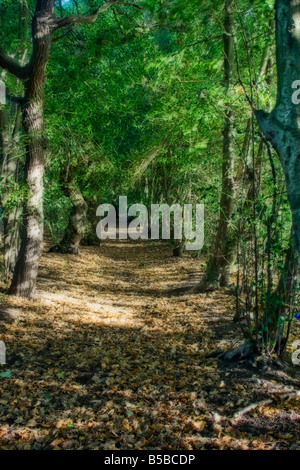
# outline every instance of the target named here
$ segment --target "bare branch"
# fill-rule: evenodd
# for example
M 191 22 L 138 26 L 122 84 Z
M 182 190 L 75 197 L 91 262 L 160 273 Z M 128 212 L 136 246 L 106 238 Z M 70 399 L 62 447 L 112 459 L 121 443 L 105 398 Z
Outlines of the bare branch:
M 26 67 L 23 67 L 16 61 L 11 57 L 4 53 L 0 47 L 0 67 L 6 70 L 21 80 L 27 77 L 27 71 Z
M 56 18 L 56 23 L 53 30 L 68 26 L 69 25 L 77 23 L 90 23 L 94 22 L 98 18 L 99 14 L 105 11 L 113 5 L 119 2 L 119 0 L 110 0 L 103 5 L 98 7 L 95 11 L 89 14 L 81 15 L 71 15 L 64 18 Z

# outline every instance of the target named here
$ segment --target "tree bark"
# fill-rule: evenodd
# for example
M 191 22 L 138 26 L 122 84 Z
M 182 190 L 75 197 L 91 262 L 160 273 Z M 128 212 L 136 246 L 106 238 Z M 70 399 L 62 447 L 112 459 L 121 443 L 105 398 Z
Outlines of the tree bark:
M 289 245 L 286 255 L 284 268 L 278 283 L 275 295 L 279 302 L 273 312 L 269 312 L 269 318 L 271 319 L 271 323 L 270 327 L 276 335 L 275 351 L 281 356 L 285 351 L 289 336 L 291 324 L 289 322 L 285 338 L 284 335 L 284 323 L 279 321 L 280 317 L 287 319 L 291 316 L 291 312 L 293 312 L 293 305 L 294 305 L 297 288 L 298 276 L 298 255 L 293 246 L 293 238 L 291 233 Z
M 223 153 L 222 176 L 222 187 L 220 205 L 220 213 L 217 232 L 214 245 L 213 253 L 208 264 L 205 276 L 201 283 L 201 287 L 206 287 L 211 286 L 215 288 L 221 286 L 225 286 L 229 284 L 230 269 L 233 259 L 233 253 L 231 235 L 231 221 L 235 200 L 236 187 L 234 170 L 235 158 L 235 148 L 234 112 L 230 103 L 228 102 L 225 112 L 225 117 L 223 135 Z M 229 93 L 233 84 L 234 66 L 234 24 L 232 8 L 233 1 L 229 0 L 225 2 L 224 21 L 224 79 L 227 93 Z
M 97 236 L 95 228 L 99 220 L 96 215 L 96 210 L 99 204 L 99 198 L 94 196 L 93 198 L 88 201 L 87 213 L 86 220 L 86 227 L 84 237 L 81 242 L 82 245 L 89 246 L 99 246 L 101 242 Z
M 55 252 L 75 254 L 77 255 L 79 252 L 79 247 L 80 243 L 84 236 L 86 227 L 87 213 L 87 205 L 84 199 L 80 190 L 76 184 L 73 177 L 67 186 L 66 191 L 68 196 L 72 203 L 72 206 L 70 218 L 65 234 L 61 242 L 54 246 L 50 248 L 49 252 Z
M 6 282 L 12 277 L 15 266 L 20 245 L 20 220 L 22 212 L 21 201 L 11 203 L 9 196 L 18 186 L 18 173 L 20 150 L 20 133 L 22 121 L 21 114 L 20 103 L 16 100 L 11 102 L 10 109 L 6 107 L 1 111 L 0 122 L 2 156 L 2 167 L 1 171 L 2 181 L 2 189 L 1 200 L 3 212 L 4 230 L 4 275 Z M 19 0 L 19 20 L 18 37 L 22 45 L 16 53 L 16 54 L 22 66 L 26 59 L 27 51 L 26 45 L 29 14 L 27 0 Z M 5 71 L 1 72 L 4 76 Z
M 204 278 L 200 285 L 200 291 L 204 288 L 210 287 L 214 288 L 228 286 L 230 281 L 231 266 L 234 260 L 234 251 L 237 240 L 237 234 L 232 229 L 232 216 L 236 203 L 238 187 L 244 177 L 247 182 L 244 190 L 250 194 L 245 200 L 252 199 L 252 181 L 254 176 L 258 176 L 257 172 L 258 168 L 253 170 L 255 175 L 250 170 L 250 140 L 252 124 L 251 118 L 248 119 L 242 149 L 243 160 L 241 159 L 237 169 L 235 169 L 236 156 L 235 151 L 234 113 L 228 104 L 226 114 L 223 135 L 222 191 L 220 205 L 220 214 L 218 228 L 214 245 L 214 250 L 209 262 Z M 225 30 L 227 33 L 224 37 L 224 60 L 225 82 L 229 91 L 232 84 L 233 78 L 234 59 L 233 55 L 234 41 L 234 26 L 232 16 L 231 6 L 225 6 Z M 270 48 L 268 45 L 263 52 L 260 64 L 257 80 L 259 81 L 262 77 L 266 76 L 271 67 L 270 56 Z M 259 168 L 262 149 L 262 142 L 258 150 L 257 163 Z
M 1 202 L 3 210 L 4 234 L 4 274 L 5 280 L 11 279 L 15 266 L 20 245 L 20 224 L 21 208 L 18 202 L 11 202 L 9 198 L 10 192 L 16 189 L 18 177 L 18 165 L 19 135 L 21 120 L 19 106 L 13 103 L 13 118 L 10 125 L 8 123 L 9 120 L 6 109 L 1 111 L 4 121 L 0 119 L 5 126 L 1 125 L 2 169 L 1 174 L 3 187 L 1 197 Z
M 254 111 L 260 127 L 266 138 L 277 152 L 283 168 L 285 179 L 288 199 L 292 214 L 294 249 L 300 255 L 300 104 L 294 104 L 292 100 L 293 90 L 292 85 L 295 81 L 300 79 L 300 63 L 299 59 L 300 53 L 300 0 L 276 0 L 275 10 L 276 28 L 276 49 L 277 71 L 277 99 L 274 109 L 269 113 L 259 110 Z M 300 256 L 298 256 L 298 271 L 300 271 Z
M 57 29 L 76 23 L 91 23 L 95 21 L 100 13 L 104 11 L 118 0 L 112 0 L 100 6 L 90 14 L 70 16 L 63 18 L 57 18 L 54 14 L 54 6 L 55 0 L 37 0 L 35 11 L 32 21 L 32 53 L 29 63 L 25 66 L 21 65 L 11 57 L 5 54 L 0 47 L 0 66 L 24 82 L 25 95 L 22 101 L 22 115 L 23 125 L 26 136 L 26 153 L 25 176 L 28 186 L 26 203 L 24 208 L 23 233 L 20 251 L 14 272 L 9 294 L 30 298 L 34 296 L 35 292 L 39 262 L 43 246 L 43 180 L 46 144 L 44 133 L 44 89 L 46 78 L 46 68 L 49 58 L 53 34 Z
M 38 0 L 32 24 L 33 53 L 28 68 L 28 77 L 25 83 L 25 95 L 22 108 L 23 127 L 26 135 L 26 150 L 25 179 L 28 185 L 26 201 L 24 209 L 24 218 L 23 222 L 24 228 L 19 256 L 15 268 L 9 294 L 30 298 L 34 296 L 35 292 L 39 262 L 43 246 L 43 181 L 46 144 L 44 134 L 44 114 L 43 110 L 44 100 L 44 88 L 46 77 L 46 67 L 49 57 L 52 39 L 52 17 L 54 5 L 54 0 Z

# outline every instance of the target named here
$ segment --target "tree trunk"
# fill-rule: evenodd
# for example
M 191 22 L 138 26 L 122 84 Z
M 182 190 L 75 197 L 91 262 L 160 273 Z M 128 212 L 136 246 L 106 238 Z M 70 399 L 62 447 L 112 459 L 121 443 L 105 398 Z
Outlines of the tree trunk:
M 20 229 L 21 207 L 17 206 L 12 210 L 11 210 L 7 217 L 4 218 L 4 272 L 5 280 L 7 281 L 12 278 L 17 259 L 18 254 L 20 247 Z
M 3 127 L 1 124 L 2 169 L 1 173 L 3 189 L 2 188 L 1 200 L 3 211 L 4 233 L 4 275 L 6 280 L 9 280 L 12 276 L 15 265 L 20 244 L 20 225 L 19 221 L 21 213 L 21 208 L 19 203 L 10 201 L 9 195 L 16 189 L 18 177 L 18 158 L 19 144 L 20 116 L 19 106 L 13 104 L 13 119 L 10 125 L 8 123 L 9 119 L 6 110 L 2 110 L 2 116 L 1 123 L 6 123 Z
M 277 300 L 277 304 L 273 312 L 270 312 L 269 318 L 271 319 L 271 323 L 270 327 L 276 335 L 275 351 L 280 355 L 281 355 L 285 352 L 286 346 L 289 336 L 291 324 L 289 322 L 285 338 L 284 335 L 284 329 L 285 325 L 283 321 L 280 321 L 280 316 L 283 319 L 288 320 L 293 312 L 293 306 L 295 302 L 298 280 L 298 256 L 293 245 L 293 238 L 291 233 L 289 245 L 286 255 L 284 268 L 277 286 L 275 294 Z
M 20 150 L 21 111 L 19 102 L 13 101 L 9 113 L 7 107 L 1 111 L 0 121 L 2 149 L 2 169 L 1 173 L 3 186 L 2 191 L 1 200 L 3 211 L 4 233 L 4 275 L 6 282 L 12 277 L 15 266 L 20 245 L 20 218 L 22 213 L 21 202 L 11 201 L 9 196 L 18 186 L 18 173 Z M 20 47 L 16 54 L 22 65 L 25 63 L 27 53 L 26 44 L 29 14 L 27 0 L 19 0 L 19 19 L 18 38 L 20 42 Z M 4 70 L 1 74 L 5 74 Z
M 19 204 L 11 201 L 9 197 L 11 193 L 15 188 L 17 180 L 18 160 L 18 144 L 20 121 L 20 114 L 17 106 L 13 105 L 13 119 L 10 124 L 7 109 L 1 110 L 0 114 L 1 150 L 1 157 L 2 167 L 1 172 L 2 182 L 1 201 L 3 212 L 3 221 L 4 229 L 3 234 L 4 256 L 4 275 L 6 281 L 11 278 L 16 262 L 19 245 L 19 225 L 18 221 L 21 213 Z
M 96 210 L 99 204 L 99 199 L 95 196 L 88 201 L 87 213 L 85 227 L 85 232 L 84 237 L 81 242 L 82 245 L 89 246 L 99 246 L 101 242 L 97 236 L 95 228 L 99 220 L 96 215 Z
M 24 227 L 20 251 L 14 272 L 9 294 L 30 298 L 34 296 L 35 292 L 39 262 L 43 246 L 43 181 L 45 154 L 44 121 L 44 96 L 45 72 L 50 52 L 52 37 L 51 22 L 54 4 L 53 0 L 38 0 L 32 26 L 33 50 L 28 72 L 28 78 L 25 83 L 25 96 L 22 108 L 23 127 L 26 135 L 26 149 L 25 180 L 28 185 L 28 191 L 24 209 L 23 222 Z
M 100 5 L 97 9 L 88 14 L 80 15 L 71 15 L 61 18 L 53 15 L 55 0 L 36 0 L 36 7 L 32 22 L 32 53 L 29 63 L 24 67 L 0 49 L 0 66 L 19 79 L 23 81 L 25 88 L 25 96 L 22 100 L 22 114 L 24 130 L 26 135 L 26 153 L 25 176 L 28 186 L 27 200 L 24 208 L 23 221 L 24 231 L 19 256 L 15 268 L 9 292 L 11 294 L 29 298 L 34 296 L 40 256 L 42 252 L 43 240 L 43 180 L 45 153 L 44 122 L 43 106 L 44 102 L 44 89 L 46 77 L 46 68 L 49 58 L 53 33 L 59 29 L 77 23 L 91 24 L 98 18 L 99 14 L 105 11 L 119 0 L 112 0 Z
M 235 138 L 234 123 L 234 112 L 230 103 L 228 103 L 225 112 L 225 118 L 223 136 L 223 154 L 222 177 L 222 188 L 220 206 L 220 213 L 218 226 L 213 253 L 209 262 L 205 276 L 201 284 L 202 287 L 213 286 L 211 287 L 225 286 L 229 284 L 230 269 L 233 259 L 233 253 L 231 235 L 231 221 L 235 199 L 236 188 L 234 174 L 235 155 L 234 142 Z M 234 23 L 232 9 L 233 0 L 228 0 L 225 4 L 225 8 L 224 27 L 225 31 L 224 38 L 224 72 L 225 84 L 228 94 L 233 84 L 234 60 Z
M 68 185 L 67 188 L 68 197 L 69 197 L 72 203 L 72 208 L 69 223 L 66 230 L 64 237 L 60 243 L 50 248 L 49 252 L 57 252 L 75 254 L 77 255 L 79 252 L 79 247 L 80 243 L 84 236 L 86 227 L 87 213 L 87 205 L 78 187 L 73 178 Z
M 200 289 L 210 287 L 216 288 L 222 286 L 229 286 L 231 266 L 234 260 L 234 251 L 237 240 L 237 234 L 232 229 L 232 216 L 236 202 L 238 188 L 243 178 L 246 178 L 247 183 L 245 189 L 250 194 L 246 199 L 252 199 L 252 182 L 254 175 L 250 170 L 250 139 L 252 126 L 252 122 L 251 118 L 248 119 L 243 143 L 242 152 L 243 159 L 240 160 L 237 170 L 235 168 L 235 164 L 236 158 L 234 145 L 235 139 L 234 124 L 234 113 L 229 105 L 227 106 L 223 137 L 222 191 L 220 205 L 220 214 L 218 228 L 215 241 L 213 254 L 210 259 L 204 278 L 200 285 Z M 233 55 L 234 45 L 234 27 L 231 8 L 232 2 L 228 2 L 225 6 L 225 30 L 227 33 L 224 37 L 224 57 L 225 79 L 227 90 L 230 90 L 233 80 L 234 59 Z M 258 80 L 265 76 L 271 68 L 270 53 L 270 48 L 268 45 L 263 51 L 258 74 Z M 260 163 L 262 148 L 261 142 L 258 152 L 258 166 Z
M 23 119 L 23 124 L 27 140 L 26 149 L 25 180 L 28 184 L 28 190 L 24 212 L 24 218 L 23 222 L 24 228 L 19 256 L 16 265 L 9 293 L 23 297 L 30 297 L 34 296 L 38 268 L 43 245 L 43 182 L 45 151 L 45 144 L 43 136 L 44 127 L 43 118 L 43 102 L 41 98 L 35 96 L 31 98 L 29 92 L 26 97 L 27 102 L 22 111 Z
M 0 109 L 0 166 L 1 170 L 0 173 L 2 177 L 2 175 L 8 152 L 8 130 L 7 132 L 8 124 L 8 118 L 7 113 L 5 109 Z M 3 196 L 4 186 L 2 181 L 1 186 L 1 229 L 0 240 L 1 246 L 5 236 L 4 223 L 4 219 L 3 221 L 5 215 L 3 205 L 4 205 Z
M 276 45 L 277 67 L 277 98 L 275 108 L 269 113 L 259 110 L 254 111 L 261 129 L 265 136 L 266 140 L 270 141 L 279 156 L 284 172 L 288 199 L 292 214 L 294 247 L 298 255 L 300 254 L 300 104 L 292 103 L 292 96 L 294 92 L 292 85 L 295 81 L 300 79 L 300 24 L 299 20 L 300 14 L 300 0 L 276 0 Z M 300 256 L 298 257 L 298 271 L 300 271 Z

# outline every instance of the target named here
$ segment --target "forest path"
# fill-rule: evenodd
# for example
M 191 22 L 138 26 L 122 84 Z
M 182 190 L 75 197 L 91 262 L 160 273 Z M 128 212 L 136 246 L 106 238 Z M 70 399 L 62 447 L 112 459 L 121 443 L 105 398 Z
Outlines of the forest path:
M 221 291 L 193 295 L 169 296 L 170 291 L 199 278 L 199 268 L 204 261 L 193 259 L 187 254 L 182 258 L 174 258 L 170 247 L 163 243 L 124 240 L 106 240 L 98 247 L 82 247 L 79 256 L 44 252 L 42 259 L 36 299 L 28 301 L 16 298 L 4 298 L 2 310 L 6 314 L 0 322 L 0 331 L 7 348 L 6 376 L 1 378 L 0 417 L 0 448 L 59 449 L 197 449 L 286 448 L 299 444 L 300 430 L 299 400 L 281 401 L 250 413 L 233 425 L 231 418 L 236 410 L 286 389 L 292 391 L 298 381 L 284 372 L 260 373 L 240 365 L 225 365 L 205 356 L 214 349 L 225 348 L 242 337 L 232 320 L 234 313 L 234 298 Z

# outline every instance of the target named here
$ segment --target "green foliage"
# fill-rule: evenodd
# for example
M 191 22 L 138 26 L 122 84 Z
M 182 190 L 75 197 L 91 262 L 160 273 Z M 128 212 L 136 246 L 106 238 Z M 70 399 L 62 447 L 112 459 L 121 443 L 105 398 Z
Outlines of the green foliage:
M 71 210 L 71 203 L 65 192 L 68 172 L 72 169 L 75 180 L 89 206 L 89 216 L 94 214 L 98 204 L 106 202 L 117 204 L 120 195 L 127 195 L 129 204 L 140 201 L 148 205 L 161 202 L 205 203 L 205 250 L 209 248 L 214 238 L 219 212 L 223 150 L 223 131 L 226 108 L 230 105 L 235 115 L 236 172 L 241 167 L 246 174 L 255 169 L 261 137 L 255 124 L 251 138 L 249 155 L 254 153 L 248 162 L 243 145 L 251 112 L 248 99 L 252 100 L 255 107 L 269 108 L 275 100 L 276 90 L 273 12 L 274 2 L 267 0 L 234 2 L 234 18 L 236 30 L 235 57 L 235 81 L 228 91 L 224 85 L 223 20 L 224 1 L 142 0 L 115 4 L 92 25 L 78 24 L 63 31 L 63 38 L 57 41 L 61 32 L 55 32 L 48 68 L 45 95 L 46 134 L 49 142 L 46 168 L 44 208 L 46 224 L 56 239 L 64 233 Z M 270 304 L 276 309 L 275 285 L 284 267 L 284 254 L 288 247 L 291 219 L 280 165 L 275 156 L 271 165 L 265 149 L 255 184 L 255 194 L 245 191 L 246 175 L 239 193 L 240 201 L 232 219 L 233 239 L 242 226 L 239 266 L 246 266 L 246 291 L 251 293 L 250 309 L 253 314 L 253 292 L 257 293 L 264 312 Z M 26 49 L 30 54 L 32 46 L 29 31 L 22 40 L 17 32 L 20 20 L 18 3 L 5 0 L 0 2 L 2 48 L 9 54 Z M 98 1 L 56 2 L 56 15 L 61 16 L 86 12 L 98 6 Z M 21 181 L 10 187 L 10 193 L 6 200 L 6 207 L 10 208 L 26 197 L 26 184 Z M 16 79 L 7 74 L 4 79 L 11 95 L 22 95 L 24 89 Z M 270 65 L 267 75 L 263 79 L 257 75 L 262 56 L 268 45 Z M 254 325 L 249 321 L 249 331 L 256 335 L 258 328 L 269 328 L 263 314 L 262 323 Z M 254 232 L 260 275 L 255 277 Z M 266 287 L 267 271 L 274 273 L 271 285 Z M 29 13 L 33 14 L 35 1 L 28 1 Z M 278 324 L 280 329 L 286 321 L 280 315 Z M 95 220 L 88 220 L 92 229 Z M 21 151 L 25 143 L 20 142 Z

